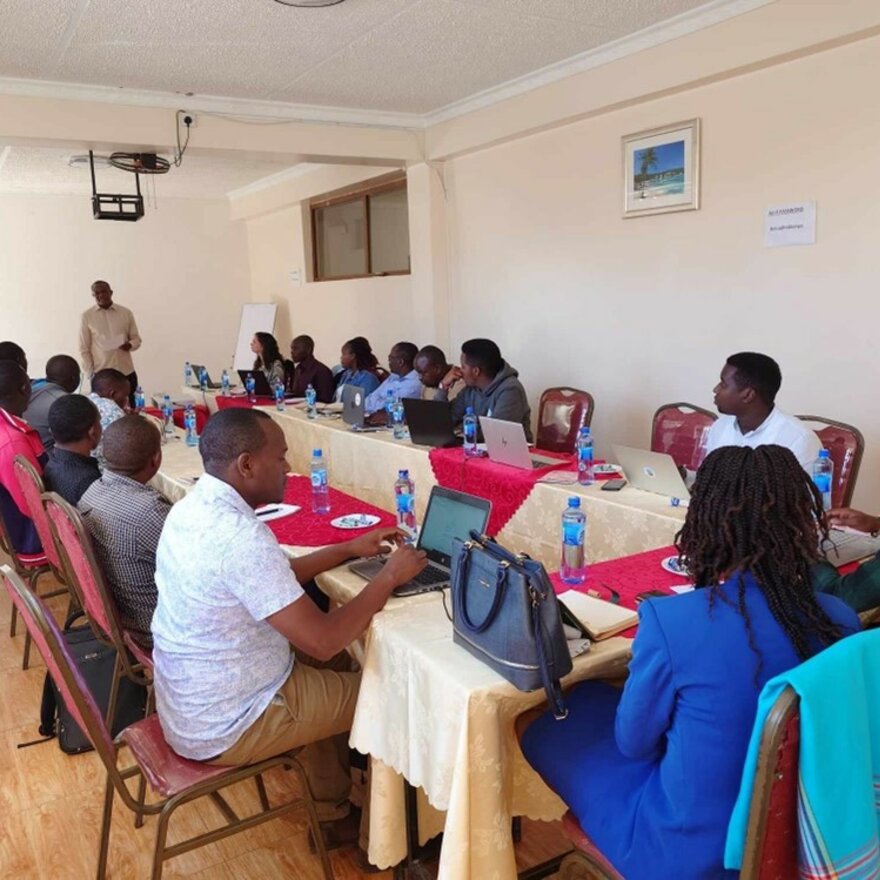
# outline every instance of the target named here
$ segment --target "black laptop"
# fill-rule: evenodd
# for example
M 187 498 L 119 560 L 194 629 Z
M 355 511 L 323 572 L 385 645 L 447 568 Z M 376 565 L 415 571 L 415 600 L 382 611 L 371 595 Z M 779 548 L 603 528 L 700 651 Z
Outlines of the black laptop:
M 221 383 L 213 382 L 206 368 L 202 365 L 191 363 L 191 365 L 193 376 L 193 387 L 201 387 L 201 381 L 200 381 L 202 370 L 204 370 L 206 381 L 206 387 L 209 389 L 217 389 L 221 388 Z
M 451 412 L 451 405 L 445 401 L 424 400 L 415 398 L 404 398 L 402 402 L 412 443 L 432 447 L 449 447 L 462 445 L 463 438 L 455 434 Z
M 255 381 L 255 395 L 263 397 L 274 397 L 273 391 L 270 387 L 264 373 L 258 368 L 253 370 L 237 370 L 242 385 L 246 390 L 247 386 L 247 378 L 249 374 L 252 375 Z

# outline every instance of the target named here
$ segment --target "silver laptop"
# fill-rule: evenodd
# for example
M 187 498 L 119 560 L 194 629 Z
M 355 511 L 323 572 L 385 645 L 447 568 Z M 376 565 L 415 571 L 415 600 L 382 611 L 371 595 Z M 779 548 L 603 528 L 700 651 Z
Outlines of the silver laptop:
M 631 486 L 640 489 L 683 500 L 689 500 L 690 494 L 679 471 L 677 466 L 671 456 L 667 454 L 629 447 L 614 444 L 612 448 L 617 461 L 622 467 Z
M 880 552 L 880 537 L 872 537 L 870 534 L 832 527 L 829 531 L 829 540 L 820 546 L 820 551 L 826 560 L 837 567 L 872 556 Z
M 342 416 L 345 423 L 355 427 L 363 427 L 364 423 L 364 406 L 366 395 L 361 387 L 353 385 L 344 385 L 342 389 L 341 400 L 343 407 Z
M 501 420 L 482 416 L 479 419 L 489 458 L 495 462 L 529 470 L 560 464 L 560 459 L 533 453 L 529 451 L 524 429 L 521 423 Z
M 484 533 L 491 510 L 491 504 L 488 500 L 438 486 L 433 486 L 416 549 L 425 551 L 430 563 L 417 577 L 393 590 L 395 596 L 407 596 L 435 590 L 448 586 L 450 581 L 451 556 L 454 539 L 469 540 L 471 529 Z M 374 558 L 357 562 L 349 565 L 350 570 L 367 580 L 371 580 L 378 575 L 385 563 L 385 558 Z

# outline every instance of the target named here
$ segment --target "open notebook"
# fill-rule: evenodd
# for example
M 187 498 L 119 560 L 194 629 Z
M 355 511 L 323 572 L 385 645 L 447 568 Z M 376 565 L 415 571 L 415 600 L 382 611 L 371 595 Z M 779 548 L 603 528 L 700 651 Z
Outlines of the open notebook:
M 597 641 L 608 638 L 638 624 L 638 616 L 637 612 L 588 595 L 574 590 L 570 590 L 558 595 L 557 599 L 566 607 L 583 626 L 593 640 Z

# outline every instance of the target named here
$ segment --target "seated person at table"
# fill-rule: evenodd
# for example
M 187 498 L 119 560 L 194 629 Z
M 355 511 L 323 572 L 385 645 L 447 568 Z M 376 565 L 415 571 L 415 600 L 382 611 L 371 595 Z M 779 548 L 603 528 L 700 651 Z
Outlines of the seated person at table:
M 790 451 L 771 444 L 754 449 L 726 447 L 710 454 L 698 472 L 685 523 L 677 538 L 677 547 L 698 588 L 688 594 L 647 600 L 639 606 L 640 621 L 624 690 L 597 681 L 580 684 L 567 695 L 568 717 L 561 722 L 546 713 L 526 728 L 521 741 L 525 757 L 575 814 L 584 831 L 626 880 L 671 880 L 675 878 L 738 878 L 739 872 L 722 870 L 726 832 L 739 788 L 761 688 L 771 678 L 790 669 L 860 627 L 856 613 L 834 597 L 813 593 L 809 570 L 817 558 L 816 521 L 822 518 L 821 497 Z
M 453 367 L 447 361 L 444 353 L 438 346 L 428 345 L 420 349 L 414 361 L 414 365 L 422 384 L 421 399 L 433 400 L 437 397 L 438 389 L 442 388 L 446 400 L 452 401 L 465 385 L 460 378 L 454 378 L 448 388 L 444 386 L 444 380 Z
M 97 459 L 91 454 L 101 441 L 102 433 L 100 416 L 95 405 L 86 396 L 70 394 L 57 399 L 49 411 L 49 424 L 55 443 L 43 472 L 47 488 L 57 493 L 72 505 L 77 505 L 83 494 L 101 475 Z
M 257 506 L 282 501 L 289 466 L 283 431 L 269 416 L 258 410 L 229 409 L 210 417 L 199 443 L 205 471 L 193 490 L 172 508 L 160 538 L 156 562 L 157 607 L 153 619 L 156 707 L 168 745 L 184 757 L 227 765 L 252 763 L 307 744 L 301 756 L 321 820 L 339 820 L 348 815 L 350 784 L 347 741 L 359 687 L 359 675 L 351 671 L 344 649 L 361 635 L 395 588 L 425 568 L 425 554 L 405 546 L 394 551 L 380 574 L 349 602 L 325 614 L 305 596 L 301 584 L 353 558 L 376 555 L 386 542 L 400 540 L 397 530 L 378 530 L 289 561 L 268 526 L 253 513 Z
M 156 552 L 163 526 L 171 508 L 170 502 L 148 484 L 158 471 L 162 460 L 161 435 L 153 422 L 134 413 L 116 421 L 107 429 L 103 445 L 106 462 L 102 476 L 87 489 L 78 505 L 90 534 L 110 591 L 115 599 L 123 625 L 137 642 L 146 648 L 152 647 L 151 620 L 156 607 L 157 593 L 155 578 Z
M 46 381 L 33 386 L 29 403 L 23 417 L 39 434 L 45 449 L 50 451 L 55 441 L 49 429 L 49 410 L 54 402 L 64 396 L 74 393 L 79 386 L 81 378 L 79 365 L 75 359 L 68 355 L 55 355 L 46 362 Z
M 101 417 L 101 425 L 103 432 L 115 421 L 125 415 L 125 409 L 128 404 L 130 385 L 128 378 L 118 370 L 111 368 L 106 368 L 95 373 L 91 381 L 91 392 L 88 397 L 97 407 Z M 92 454 L 98 459 L 99 463 L 103 466 L 102 449 L 100 442 Z
M 707 453 L 724 446 L 742 446 L 755 447 L 768 444 L 776 444 L 790 449 L 804 468 L 810 473 L 821 446 L 817 435 L 800 420 L 783 412 L 774 402 L 782 381 L 781 370 L 773 359 L 763 354 L 751 352 L 742 352 L 730 356 L 721 372 L 720 380 L 713 390 L 715 404 L 721 414 L 710 429 L 707 442 Z
M 337 374 L 335 400 L 341 400 L 341 390 L 344 385 L 354 385 L 363 389 L 364 394 L 369 394 L 376 390 L 380 383 L 377 373 L 378 361 L 373 353 L 368 341 L 362 337 L 356 337 L 349 340 L 342 346 L 340 360 L 342 371 Z
M 392 347 L 388 357 L 390 374 L 375 391 L 366 396 L 364 408 L 365 414 L 370 424 L 385 424 L 387 415 L 385 408 L 389 395 L 394 399 L 421 398 L 421 383 L 418 375 L 413 366 L 414 359 L 418 351 L 417 346 L 409 342 L 399 342 Z
M 503 360 L 498 346 L 492 340 L 476 338 L 462 344 L 460 367 L 452 367 L 442 381 L 435 400 L 448 400 L 448 390 L 457 379 L 463 379 L 465 387 L 456 397 L 451 406 L 454 425 L 461 424 L 467 408 L 472 407 L 476 415 L 507 421 L 520 422 L 523 426 L 527 440 L 531 443 L 530 409 L 525 390 L 518 378 L 518 372 Z
M 272 334 L 264 332 L 256 332 L 250 345 L 251 351 L 256 354 L 253 370 L 262 372 L 268 383 L 270 388 L 274 388 L 276 382 L 285 383 L 284 364 L 277 341 Z
M 0 514 L 3 518 L 13 546 L 23 562 L 32 563 L 43 562 L 45 558 L 37 531 L 29 515 L 27 501 L 20 489 L 14 470 L 14 460 L 17 455 L 23 456 L 41 474 L 46 460 L 46 454 L 40 441 L 38 433 L 21 418 L 29 400 L 31 389 L 30 381 L 24 369 L 13 360 L 1 360 L 0 365 Z
M 26 355 L 24 351 L 17 343 L 8 340 L 0 342 L 0 361 L 12 361 L 16 363 L 27 373 L 28 363 Z
M 314 341 L 309 335 L 299 335 L 292 340 L 290 348 L 291 356 L 294 368 L 289 378 L 287 390 L 290 397 L 305 398 L 307 386 L 311 385 L 316 393 L 316 401 L 323 403 L 328 403 L 332 401 L 335 387 L 335 381 L 330 369 L 314 357 Z

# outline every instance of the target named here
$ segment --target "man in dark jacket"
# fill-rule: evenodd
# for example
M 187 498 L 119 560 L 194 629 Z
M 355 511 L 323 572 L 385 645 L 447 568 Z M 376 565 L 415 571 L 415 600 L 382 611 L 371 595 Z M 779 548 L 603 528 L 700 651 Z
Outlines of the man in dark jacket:
M 468 407 L 473 407 L 475 415 L 522 423 L 528 442 L 532 441 L 530 421 L 530 409 L 525 390 L 518 378 L 518 372 L 505 362 L 497 345 L 491 340 L 478 338 L 469 340 L 462 345 L 460 367 L 452 367 L 441 382 L 435 400 L 446 400 L 449 389 L 457 379 L 464 379 L 465 387 L 450 405 L 454 424 L 460 424 Z

